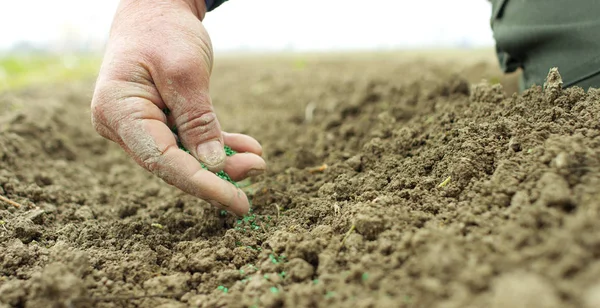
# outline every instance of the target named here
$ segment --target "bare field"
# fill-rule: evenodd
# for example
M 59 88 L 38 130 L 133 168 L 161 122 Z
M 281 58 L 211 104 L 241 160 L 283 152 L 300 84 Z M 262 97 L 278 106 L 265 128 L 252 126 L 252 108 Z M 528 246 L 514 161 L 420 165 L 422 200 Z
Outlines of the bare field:
M 0 282 L 0 307 L 600 307 L 600 153 L 600 91 L 573 89 L 543 92 L 538 86 L 518 96 L 515 76 L 500 75 L 492 51 L 410 52 L 328 55 L 225 56 L 217 59 L 211 86 L 212 97 L 225 130 L 250 134 L 261 141 L 270 170 L 244 188 L 252 202 L 252 212 L 246 217 L 232 217 L 161 182 L 135 164 L 120 148 L 96 135 L 88 121 L 92 82 L 83 81 L 59 87 L 43 86 L 0 94 L 0 198 Z M 21 205 L 18 209 L 6 199 Z

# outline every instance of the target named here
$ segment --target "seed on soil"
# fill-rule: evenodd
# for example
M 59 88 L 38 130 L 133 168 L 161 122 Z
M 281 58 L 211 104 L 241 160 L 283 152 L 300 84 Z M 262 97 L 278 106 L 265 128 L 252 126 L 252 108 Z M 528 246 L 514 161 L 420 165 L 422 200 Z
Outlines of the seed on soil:
M 218 286 L 217 289 L 218 290 L 222 291 L 224 293 L 228 293 L 229 289 L 221 285 L 222 286 Z
M 286 257 L 284 255 L 276 256 L 274 255 L 276 254 L 269 254 L 269 258 L 271 262 L 271 263 L 276 264 L 280 264 L 278 263 L 284 262 Z

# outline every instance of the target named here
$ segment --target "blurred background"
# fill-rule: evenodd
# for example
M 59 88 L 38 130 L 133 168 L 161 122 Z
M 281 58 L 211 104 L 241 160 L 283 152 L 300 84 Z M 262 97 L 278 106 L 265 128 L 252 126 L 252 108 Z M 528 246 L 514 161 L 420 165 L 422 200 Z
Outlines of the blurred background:
M 204 23 L 211 36 L 217 57 L 233 53 L 295 52 L 368 51 L 422 49 L 472 49 L 491 48 L 494 44 L 489 23 L 491 8 L 489 1 L 483 0 L 394 0 L 231 0 L 208 14 Z M 66 80 L 92 74 L 97 71 L 103 49 L 118 0 L 88 1 L 71 0 L 0 1 L 0 90 L 48 80 Z

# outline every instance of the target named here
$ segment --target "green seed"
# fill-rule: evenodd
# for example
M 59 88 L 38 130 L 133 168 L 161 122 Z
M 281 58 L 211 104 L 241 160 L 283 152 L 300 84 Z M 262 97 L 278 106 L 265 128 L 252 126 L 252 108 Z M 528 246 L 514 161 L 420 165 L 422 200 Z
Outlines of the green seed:
M 363 273 L 361 279 L 362 277 L 362 281 L 364 281 L 368 280 L 368 275 L 369 277 L 368 273 Z
M 221 285 L 222 286 L 218 286 L 217 289 L 222 291 L 224 293 L 228 293 L 228 288 L 225 287 Z

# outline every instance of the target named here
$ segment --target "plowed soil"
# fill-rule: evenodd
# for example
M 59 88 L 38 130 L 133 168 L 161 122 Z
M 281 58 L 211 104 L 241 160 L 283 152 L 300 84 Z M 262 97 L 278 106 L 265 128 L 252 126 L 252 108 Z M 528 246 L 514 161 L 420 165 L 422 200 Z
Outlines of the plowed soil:
M 554 79 L 545 90 L 538 86 L 516 95 L 514 78 L 499 77 L 494 61 L 460 56 L 376 54 L 363 55 L 224 58 L 217 61 L 212 86 L 213 99 L 225 130 L 253 135 L 262 143 L 269 169 L 266 175 L 242 184 L 252 202 L 252 212 L 244 218 L 234 217 L 161 182 L 135 164 L 119 147 L 97 136 L 90 125 L 89 106 L 93 82 L 30 89 L 0 94 L 0 196 L 21 205 L 20 209 L 0 200 L 0 307 L 600 307 L 600 90 L 575 88 L 562 90 Z

